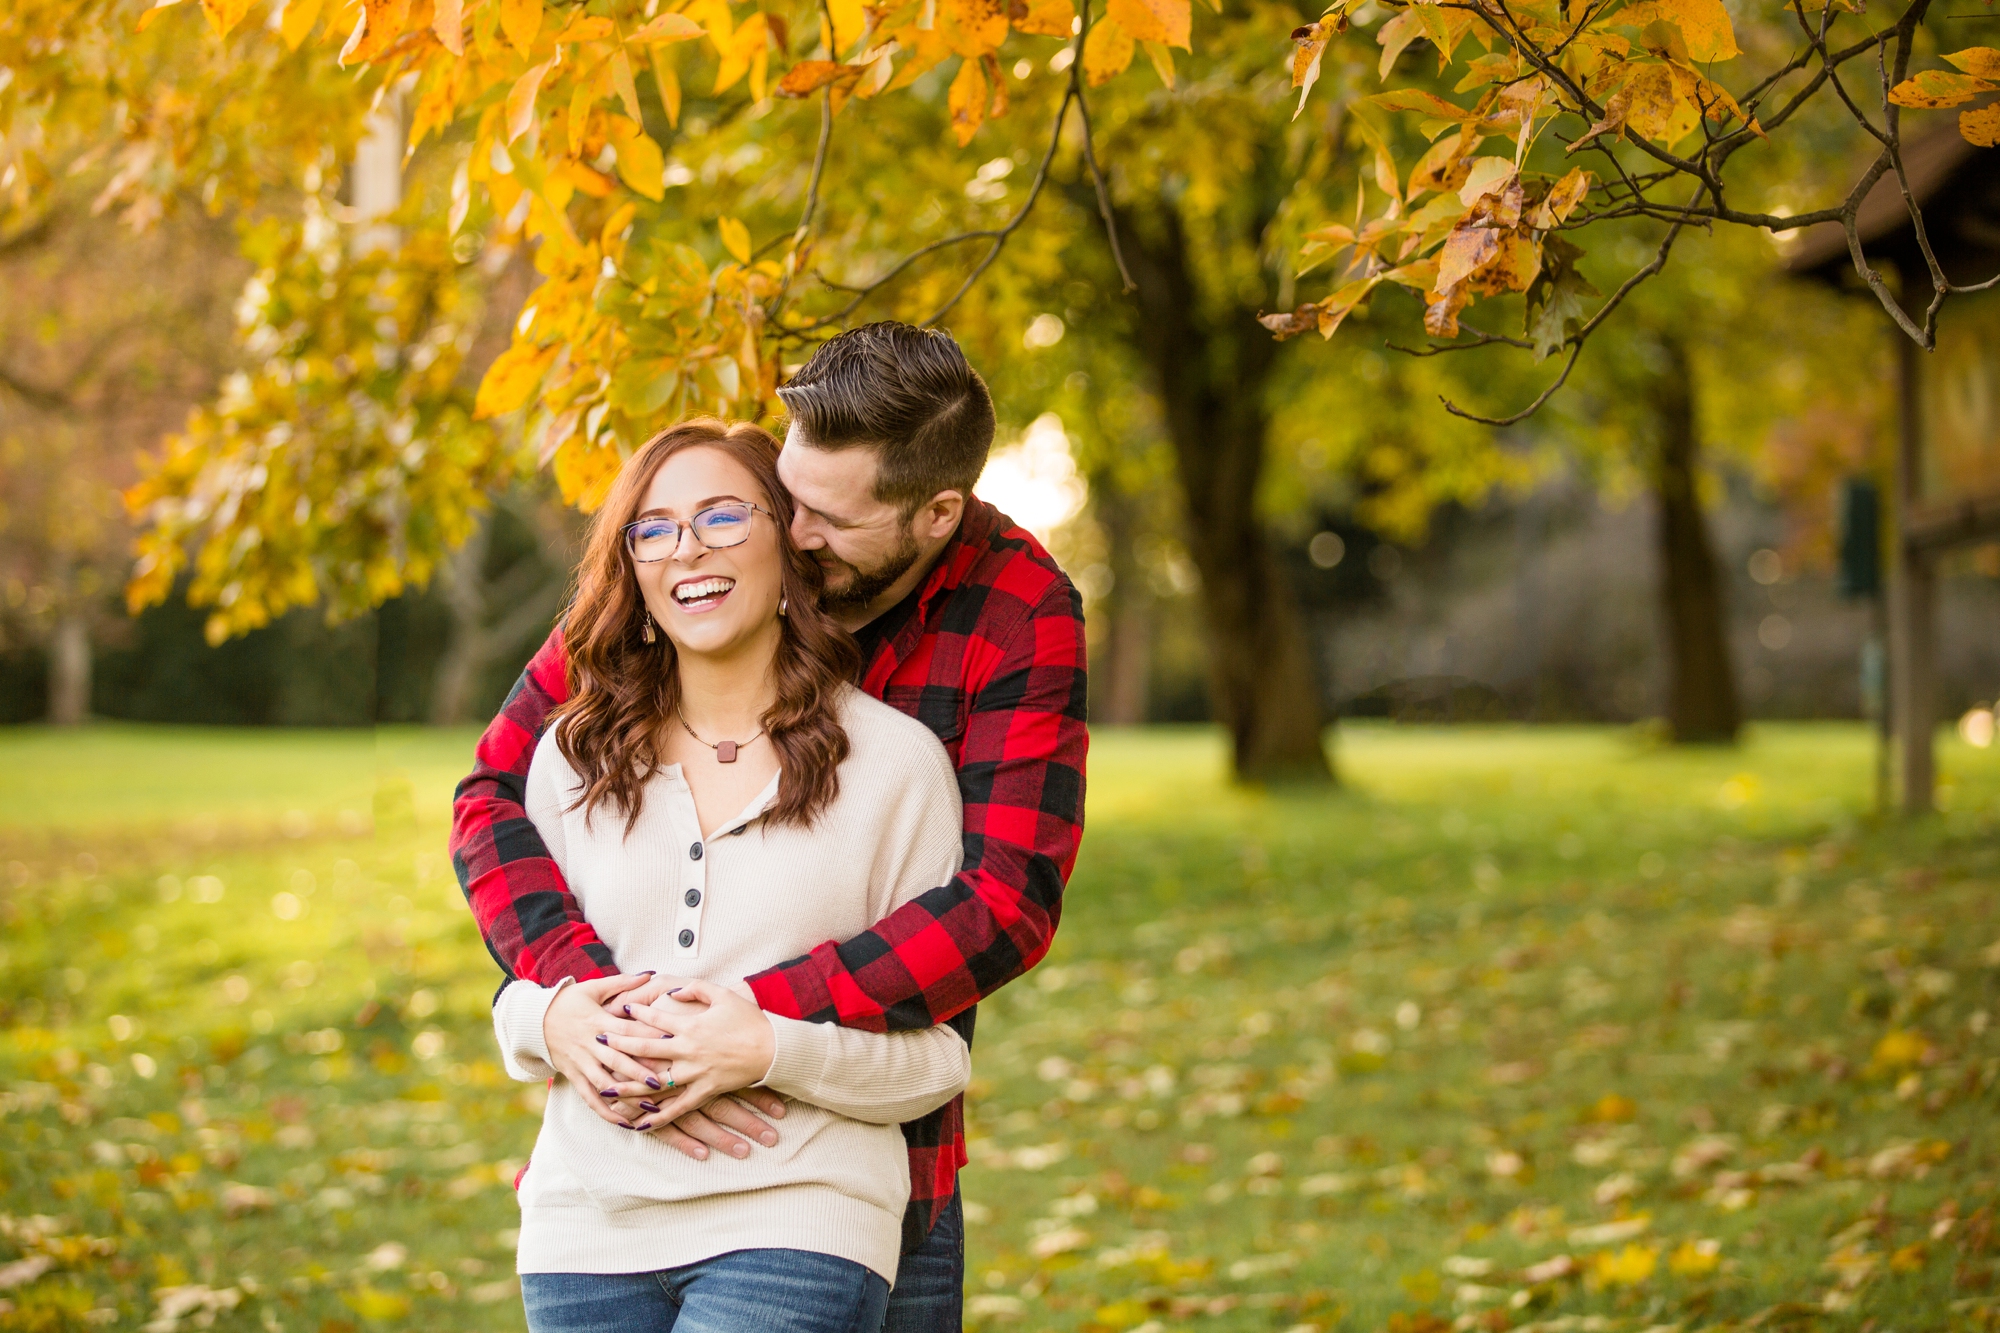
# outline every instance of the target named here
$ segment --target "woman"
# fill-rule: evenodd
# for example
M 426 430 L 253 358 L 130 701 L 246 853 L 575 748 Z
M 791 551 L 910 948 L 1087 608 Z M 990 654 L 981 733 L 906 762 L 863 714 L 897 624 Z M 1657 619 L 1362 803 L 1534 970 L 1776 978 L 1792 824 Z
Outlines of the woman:
M 738 978 L 859 930 L 956 872 L 961 842 L 956 777 L 942 748 L 924 726 L 852 688 L 855 648 L 815 602 L 816 564 L 789 542 L 790 502 L 774 472 L 779 443 L 757 427 L 696 419 L 663 432 L 629 460 L 595 521 L 564 630 L 572 697 L 541 740 L 531 763 L 526 809 L 597 931 L 622 962 L 693 979 L 657 1008 L 633 1004 L 629 1024 L 605 1018 L 596 1007 L 635 977 L 547 988 L 517 980 L 498 999 L 494 1020 L 509 1072 L 526 1080 L 550 1076 L 550 1038 L 585 1018 L 622 1068 L 661 1089 L 634 1125 L 588 1103 L 616 1101 L 623 1089 L 556 1082 L 521 1193 L 520 1273 L 531 1332 L 781 1329 L 831 1333 L 877 1328 L 895 1275 L 909 1167 L 898 1125 L 950 1100 L 970 1079 L 969 1052 L 950 1028 L 881 1035 L 766 1016 L 727 987 Z M 714 1095 L 756 1083 L 791 1099 L 782 1141 L 743 1155 L 690 1160 L 646 1133 Z M 699 1043 L 671 1035 L 679 1025 L 702 1028 Z

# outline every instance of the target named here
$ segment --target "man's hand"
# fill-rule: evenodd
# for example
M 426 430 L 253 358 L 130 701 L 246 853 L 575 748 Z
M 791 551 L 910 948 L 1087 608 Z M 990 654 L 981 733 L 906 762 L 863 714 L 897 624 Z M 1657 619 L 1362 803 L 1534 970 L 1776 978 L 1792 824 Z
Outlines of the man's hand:
M 664 1089 L 665 1083 L 643 1060 L 610 1045 L 610 1041 L 658 1037 L 659 1031 L 633 1019 L 607 1016 L 605 1006 L 649 979 L 643 974 L 613 976 L 575 983 L 560 990 L 548 1006 L 543 1021 L 544 1040 L 554 1069 L 572 1084 L 602 1119 L 625 1128 L 633 1128 L 631 1118 L 621 1112 L 616 1089 L 621 1082 L 640 1088 L 647 1096 Z
M 739 1159 L 749 1156 L 751 1139 L 767 1147 L 776 1145 L 780 1137 L 769 1121 L 785 1117 L 785 1099 L 765 1088 L 745 1087 L 712 1102 L 704 1109 L 687 1111 L 671 1123 L 653 1125 L 662 1140 L 695 1161 L 705 1160 L 713 1149 Z M 632 1020 L 635 1014 L 664 1001 L 666 996 L 694 984 L 687 978 L 658 974 L 646 978 L 642 985 L 616 995 L 604 1006 L 607 1018 Z M 648 1086 L 615 1085 L 621 1096 L 614 1104 L 620 1115 L 633 1124 L 646 1115 L 663 1111 L 660 1094 Z M 748 987 L 738 980 L 726 988 L 748 999 Z M 664 1062 L 645 1062 L 658 1073 Z
M 631 1005 L 632 1019 L 666 1034 L 660 1038 L 613 1032 L 607 1039 L 612 1049 L 669 1073 L 669 1100 L 651 1102 L 659 1108 L 633 1126 L 649 1130 L 672 1122 L 691 1112 L 706 1110 L 720 1098 L 749 1088 L 768 1072 L 775 1052 L 775 1036 L 768 1020 L 756 1006 L 730 990 L 699 981 L 687 981 L 668 990 L 658 1005 Z

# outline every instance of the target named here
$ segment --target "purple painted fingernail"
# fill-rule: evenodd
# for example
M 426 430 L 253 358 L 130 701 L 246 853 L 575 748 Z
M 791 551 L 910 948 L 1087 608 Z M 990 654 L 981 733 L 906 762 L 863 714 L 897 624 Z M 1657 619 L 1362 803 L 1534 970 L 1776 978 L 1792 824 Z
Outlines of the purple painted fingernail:
M 619 1128 L 629 1130 L 633 1128 L 631 1125 L 622 1121 L 614 1122 Z
M 651 1128 L 650 1121 L 632 1126 L 633 1130 L 644 1131 Z
M 666 995 L 670 996 L 678 994 L 683 988 L 678 987 L 669 990 Z
M 655 1078 L 649 1076 L 644 1080 L 647 1085 L 654 1090 L 662 1090 L 662 1084 Z
M 661 1107 L 650 1102 L 643 1101 L 639 1103 L 642 1110 L 649 1113 L 655 1113 L 660 1111 Z
M 632 1010 L 631 1005 L 627 1004 L 623 1006 L 623 1013 L 628 1019 L 632 1017 Z
M 649 969 L 641 972 L 639 975 L 646 976 L 651 976 L 656 975 L 656 970 Z
M 617 1095 L 615 1089 L 605 1089 L 600 1092 L 601 1097 L 608 1099 L 615 1099 Z

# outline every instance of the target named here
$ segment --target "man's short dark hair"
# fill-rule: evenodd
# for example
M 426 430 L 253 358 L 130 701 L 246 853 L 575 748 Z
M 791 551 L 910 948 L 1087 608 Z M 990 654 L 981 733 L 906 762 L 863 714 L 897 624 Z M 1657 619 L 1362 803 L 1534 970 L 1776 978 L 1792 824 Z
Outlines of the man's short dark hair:
M 968 496 L 985 466 L 995 431 L 995 414 L 989 391 L 950 334 L 886 320 L 847 330 L 821 346 L 779 394 L 807 444 L 830 451 L 863 446 L 877 450 L 880 460 L 876 498 L 899 505 L 907 515 L 941 491 L 956 490 Z

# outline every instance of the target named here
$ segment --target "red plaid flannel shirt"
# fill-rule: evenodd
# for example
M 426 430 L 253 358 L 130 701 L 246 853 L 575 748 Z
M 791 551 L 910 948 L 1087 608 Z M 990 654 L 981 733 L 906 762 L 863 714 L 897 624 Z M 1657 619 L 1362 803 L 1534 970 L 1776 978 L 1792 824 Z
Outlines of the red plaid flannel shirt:
M 916 1030 L 947 1021 L 971 1042 L 976 1002 L 1035 965 L 1049 949 L 1082 833 L 1086 749 L 1086 652 L 1080 601 L 1072 585 L 1034 537 L 975 497 L 958 531 L 919 590 L 862 632 L 864 690 L 930 726 L 956 765 L 964 810 L 964 864 L 960 874 L 845 942 L 832 942 L 748 979 L 762 1007 L 773 1013 L 875 1031 Z M 478 745 L 474 770 L 457 788 L 451 844 L 454 866 L 489 949 L 506 975 L 541 982 L 615 974 L 613 956 L 590 926 L 522 807 L 529 762 L 550 710 L 568 696 L 560 627 L 537 653 Z M 963 1098 L 903 1127 L 910 1154 L 912 1199 L 905 1217 L 905 1249 L 920 1244 L 951 1197 L 966 1157 Z

